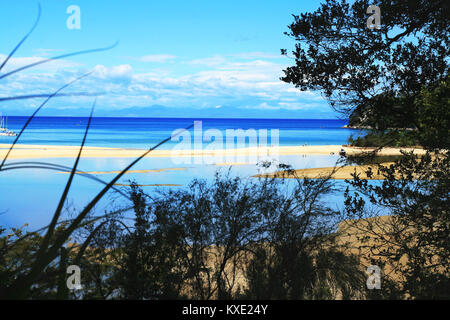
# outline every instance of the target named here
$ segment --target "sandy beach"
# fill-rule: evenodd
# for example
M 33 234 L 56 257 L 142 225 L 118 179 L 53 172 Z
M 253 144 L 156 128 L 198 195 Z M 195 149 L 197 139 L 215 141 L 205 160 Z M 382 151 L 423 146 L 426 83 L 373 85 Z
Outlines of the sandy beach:
M 343 147 L 339 145 L 318 145 L 314 146 L 290 146 L 268 147 L 253 147 L 233 149 L 207 150 L 209 149 L 197 150 L 155 150 L 148 154 L 147 157 L 188 157 L 211 156 L 259 156 L 282 155 L 337 155 L 342 148 L 349 155 L 372 151 L 372 148 Z M 50 158 L 70 158 L 74 157 L 78 154 L 79 146 L 27 145 L 17 144 L 10 154 L 8 159 L 27 159 Z M 137 157 L 143 154 L 146 150 L 138 149 L 112 148 L 98 147 L 84 147 L 82 154 L 82 158 L 130 158 Z M 426 152 L 422 149 L 404 148 L 384 148 L 376 154 L 381 156 L 390 155 L 401 155 L 400 150 L 413 151 L 418 154 L 423 154 Z M 10 145 L 6 144 L 0 144 L 0 159 L 5 156 Z
M 380 180 L 385 178 L 381 175 L 377 173 L 377 167 L 372 165 L 362 165 L 360 166 L 348 166 L 338 167 L 334 173 L 331 178 L 336 180 L 353 179 L 352 174 L 357 173 L 361 179 L 374 180 Z M 326 177 L 333 173 L 334 167 L 324 167 L 322 168 L 318 168 L 298 169 L 291 172 L 285 172 L 279 171 L 274 173 L 268 174 L 255 175 L 254 177 L 270 177 L 290 179 L 309 178 L 315 178 Z M 369 178 L 366 174 L 366 172 L 370 167 L 374 174 Z M 387 166 L 392 163 L 383 163 L 384 166 Z

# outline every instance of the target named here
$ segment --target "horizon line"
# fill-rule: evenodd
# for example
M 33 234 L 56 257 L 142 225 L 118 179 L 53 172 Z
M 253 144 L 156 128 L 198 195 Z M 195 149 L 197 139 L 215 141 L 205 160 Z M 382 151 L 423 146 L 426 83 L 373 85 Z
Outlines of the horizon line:
M 245 117 L 241 118 L 235 117 L 163 117 L 159 116 L 153 117 L 126 116 L 125 116 L 93 116 L 93 118 L 118 118 L 141 119 L 198 119 L 231 119 L 229 120 L 236 119 L 261 120 L 343 120 L 341 121 L 349 120 L 348 118 L 344 119 L 336 118 L 261 118 Z M 89 116 L 50 116 L 44 115 L 46 116 L 36 116 L 33 118 L 89 118 Z M 3 114 L 4 117 L 30 117 L 26 115 L 9 115 Z

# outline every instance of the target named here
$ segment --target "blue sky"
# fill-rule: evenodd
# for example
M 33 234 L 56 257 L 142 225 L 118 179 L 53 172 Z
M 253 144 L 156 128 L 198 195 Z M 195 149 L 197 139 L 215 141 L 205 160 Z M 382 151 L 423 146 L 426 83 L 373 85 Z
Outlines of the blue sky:
M 133 115 L 151 116 L 153 110 L 158 110 L 158 116 L 177 114 L 181 116 L 195 116 L 210 115 L 251 117 L 268 117 L 331 118 L 336 116 L 318 92 L 302 92 L 279 80 L 283 69 L 294 61 L 280 55 L 280 48 L 292 49 L 295 43 L 283 34 L 292 20 L 291 14 L 315 10 L 321 1 L 286 0 L 270 1 L 212 1 L 189 0 L 179 1 L 129 0 L 125 1 L 81 0 L 41 0 L 42 16 L 39 24 L 34 32 L 1 72 L 6 72 L 30 62 L 73 51 L 108 46 L 118 40 L 120 44 L 111 50 L 55 61 L 0 80 L 0 96 L 52 92 L 78 75 L 93 69 L 93 74 L 63 91 L 103 93 L 98 97 L 97 104 L 100 114 L 110 116 Z M 0 61 L 17 43 L 33 24 L 37 14 L 37 1 L 1 0 L 0 5 Z M 79 115 L 87 110 L 92 102 L 93 97 L 60 97 L 50 102 L 43 114 Z M 29 114 L 43 99 L 1 102 L 0 110 L 12 114 Z M 65 22 L 71 15 L 65 12 L 70 5 L 78 5 L 81 13 L 81 30 L 69 30 Z

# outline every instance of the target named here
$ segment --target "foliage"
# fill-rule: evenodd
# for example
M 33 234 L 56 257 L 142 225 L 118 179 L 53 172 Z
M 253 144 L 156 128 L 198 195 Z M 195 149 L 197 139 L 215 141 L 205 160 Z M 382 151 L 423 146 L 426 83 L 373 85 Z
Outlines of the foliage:
M 11 242 L 8 235 L 4 239 L 4 245 L 1 249 L 6 257 L 13 257 L 15 252 L 21 248 L 26 251 L 23 256 L 28 259 L 12 264 L 8 259 L 4 268 L 0 270 L 0 278 L 9 280 L 0 283 L 0 299 L 18 299 L 31 298 L 42 276 L 46 274 L 47 270 L 55 265 L 59 265 L 57 273 L 58 277 L 56 292 L 56 297 L 63 298 L 69 296 L 63 280 L 68 257 L 67 247 L 71 237 L 77 230 L 95 223 L 100 217 L 90 217 L 95 206 L 110 190 L 118 190 L 113 186 L 127 171 L 156 148 L 170 140 L 173 136 L 163 140 L 153 147 L 144 152 L 116 175 L 110 182 L 106 182 L 96 177 L 86 174 L 81 175 L 103 184 L 104 186 L 100 192 L 94 195 L 92 200 L 79 212 L 72 219 L 65 221 L 61 221 L 62 213 L 65 204 L 75 175 L 79 173 L 77 169 L 92 119 L 96 101 L 94 100 L 86 129 L 76 158 L 72 167 L 67 167 L 51 163 L 26 161 L 7 164 L 7 159 L 30 123 L 41 109 L 53 98 L 59 96 L 60 92 L 76 82 L 90 75 L 91 71 L 75 78 L 61 86 L 58 90 L 48 94 L 32 94 L 25 96 L 11 96 L 1 99 L 5 101 L 28 98 L 45 97 L 45 99 L 27 120 L 9 148 L 0 163 L 0 171 L 14 170 L 26 168 L 54 170 L 61 170 L 71 173 L 65 185 L 55 211 L 49 225 L 33 233 L 28 232 Z M 111 49 L 117 45 L 117 43 L 111 46 L 69 53 L 31 63 L 14 69 L 5 73 L 0 74 L 0 80 L 32 67 L 52 61 L 78 55 L 103 51 Z M 38 3 L 38 16 L 33 26 L 30 30 L 6 57 L 0 65 L 0 71 L 35 29 L 40 19 L 41 8 Z M 81 260 L 90 240 L 103 224 L 100 224 L 80 245 L 74 258 L 75 265 Z M 34 241 L 40 241 L 39 245 L 35 245 Z M 111 212 L 110 215 L 114 215 L 119 212 Z
M 415 132 L 408 130 L 394 129 L 396 130 L 374 131 L 370 131 L 364 135 L 358 136 L 355 139 L 352 134 L 348 139 L 348 143 L 353 146 L 360 147 L 377 147 L 381 146 L 388 147 L 417 147 L 420 143 Z
M 379 165 L 378 169 L 385 178 L 381 185 L 374 185 L 356 176 L 349 182 L 356 192 L 346 192 L 346 208 L 349 219 L 355 219 L 353 225 L 365 236 L 360 239 L 363 247 L 367 246 L 373 264 L 383 265 L 393 273 L 385 276 L 399 283 L 401 298 L 407 298 L 450 299 L 450 226 L 449 171 L 450 153 L 446 151 L 442 153 L 428 153 L 420 158 L 412 153 L 406 154 L 390 166 Z M 360 218 L 365 218 L 366 223 L 361 223 Z
M 430 142 L 438 136 L 448 138 L 448 125 L 436 121 L 434 117 L 443 115 L 448 116 L 448 93 L 435 91 L 448 76 L 449 36 L 450 27 L 448 23 L 450 14 L 448 1 L 405 0 L 380 0 L 376 1 L 356 0 L 350 4 L 346 0 L 335 1 L 327 0 L 315 12 L 294 15 L 294 21 L 289 27 L 289 36 L 297 41 L 293 54 L 295 65 L 288 67 L 282 80 L 293 84 L 302 90 L 320 90 L 335 109 L 350 118 L 350 124 L 368 127 L 382 132 L 396 128 L 417 130 L 422 142 Z M 381 11 L 381 29 L 370 30 L 365 24 L 369 16 L 365 11 L 370 5 L 378 5 Z M 430 125 L 440 129 L 435 132 L 428 129 Z M 408 138 L 407 142 L 415 143 L 415 139 Z M 431 97 L 425 91 L 436 92 Z
M 13 228 L 5 235 L 6 229 L 1 229 L 0 246 L 0 284 L 0 294 L 4 295 L 3 290 L 12 285 L 17 277 L 25 272 L 29 272 L 33 265 L 33 257 L 38 251 L 43 239 L 39 233 L 31 232 L 25 232 L 21 229 Z M 61 274 L 59 267 L 60 265 L 59 261 L 54 261 L 48 265 L 42 271 L 35 280 L 29 290 L 28 295 L 30 298 L 43 299 L 57 299 L 61 293 L 58 290 L 59 281 L 63 278 L 65 283 L 66 274 Z M 62 232 L 61 228 L 57 228 L 56 234 Z
M 420 144 L 428 148 L 433 149 L 439 148 L 446 149 L 450 149 L 450 77 L 447 77 L 446 80 L 441 82 L 439 86 L 432 90 L 429 90 L 423 87 L 415 103 L 418 110 L 418 137 Z
M 250 182 L 217 174 L 212 184 L 201 180 L 194 180 L 188 189 L 161 191 L 160 195 L 151 197 L 142 192 L 136 185 L 132 187 L 136 215 L 132 226 L 119 229 L 117 221 L 112 229 L 114 236 L 109 235 L 106 229 L 93 237 L 93 244 L 104 239 L 114 239 L 110 244 L 108 253 L 114 262 L 113 274 L 107 276 L 116 284 L 116 295 L 107 298 L 142 299 L 237 299 L 241 298 L 328 299 L 340 296 L 351 297 L 361 294 L 364 278 L 354 257 L 344 254 L 345 248 L 336 244 L 333 232 L 339 217 L 338 213 L 324 206 L 320 199 L 333 190 L 328 180 L 301 180 L 288 193 L 284 182 L 271 179 Z M 85 281 L 89 283 L 99 283 L 100 279 L 95 277 Z M 99 292 L 93 284 L 89 290 Z M 87 259 L 86 264 L 99 259 Z M 108 281 L 102 280 L 108 288 Z
M 449 31 L 449 1 L 399 0 L 383 0 L 375 1 L 357 0 L 353 2 L 327 0 L 315 12 L 295 15 L 288 34 L 297 42 L 292 54 L 296 64 L 288 67 L 282 80 L 293 84 L 301 90 L 320 90 L 334 108 L 350 119 L 348 124 L 369 130 L 365 136 L 350 139 L 350 143 L 357 146 L 381 148 L 387 146 L 403 147 L 420 145 L 431 151 L 421 158 L 412 154 L 405 154 L 388 166 L 379 164 L 377 169 L 386 179 L 375 184 L 356 176 L 349 182 L 352 192 L 347 189 L 345 203 L 351 229 L 350 233 L 356 233 L 369 262 L 383 267 L 387 290 L 370 296 L 381 298 L 448 298 L 450 254 L 448 245 L 450 233 L 448 192 L 449 188 L 449 98 L 448 81 Z M 377 5 L 381 10 L 381 29 L 368 29 L 365 22 L 369 16 L 366 11 L 369 5 Z M 373 153 L 364 161 L 359 158 L 358 162 L 373 162 Z
M 381 130 L 371 130 L 365 135 L 354 139 L 351 135 L 348 142 L 354 146 L 363 147 L 383 146 L 406 147 L 421 145 L 429 149 L 437 149 L 442 148 L 447 150 L 450 146 L 450 88 L 450 77 L 441 82 L 439 86 L 430 91 L 424 87 L 417 96 L 414 101 L 414 105 L 417 113 L 416 118 L 417 128 L 412 129 L 392 128 Z M 387 116 L 378 115 L 378 119 L 385 119 Z

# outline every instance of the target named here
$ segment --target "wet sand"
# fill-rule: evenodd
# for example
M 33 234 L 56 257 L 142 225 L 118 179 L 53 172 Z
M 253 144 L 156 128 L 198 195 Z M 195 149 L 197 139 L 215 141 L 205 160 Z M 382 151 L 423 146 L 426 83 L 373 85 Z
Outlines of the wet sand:
M 268 147 L 253 147 L 233 149 L 224 149 L 210 150 L 206 149 L 200 150 L 155 150 L 149 153 L 146 157 L 197 157 L 201 156 L 216 157 L 255 157 L 279 155 L 338 155 L 342 147 L 348 155 L 358 154 L 374 150 L 373 148 L 343 147 L 339 145 L 324 145 L 322 146 L 290 146 Z M 25 145 L 17 144 L 10 154 L 8 159 L 26 159 L 49 158 L 73 158 L 78 154 L 79 146 Z M 113 148 L 96 147 L 84 147 L 81 157 L 86 158 L 134 158 L 142 155 L 146 150 L 138 149 Z M 418 154 L 423 154 L 426 152 L 422 149 L 404 148 L 384 148 L 376 154 L 381 156 L 388 155 L 401 155 L 400 150 L 413 151 Z M 5 156 L 10 145 L 4 144 L 0 144 L 0 159 Z M 223 161 L 219 163 L 222 165 L 228 163 Z
M 293 170 L 289 172 L 285 171 L 279 171 L 274 173 L 266 174 L 261 174 L 253 176 L 255 177 L 270 177 L 290 179 L 313 178 L 322 178 L 327 177 L 332 174 L 331 178 L 336 180 L 353 179 L 353 174 L 359 174 L 360 179 L 375 180 L 381 180 L 385 178 L 382 175 L 378 174 L 376 165 L 363 165 L 359 166 L 346 166 L 334 168 L 334 167 L 313 168 Z M 370 168 L 372 169 L 373 174 L 370 178 L 366 175 L 366 171 Z M 391 163 L 383 163 L 384 167 Z M 336 170 L 334 174 L 332 170 Z

